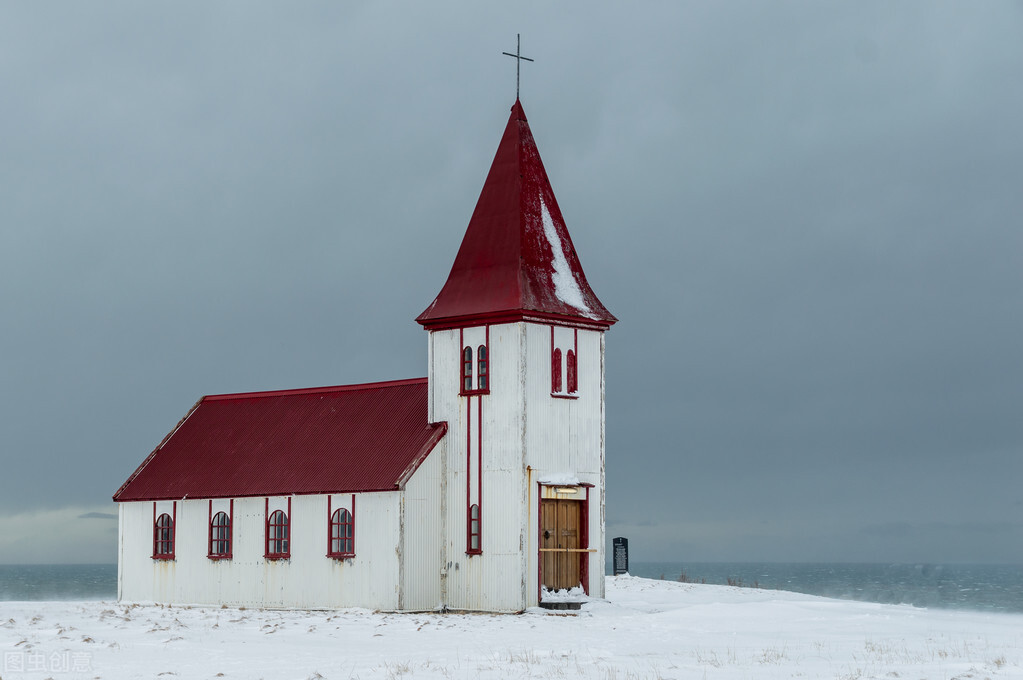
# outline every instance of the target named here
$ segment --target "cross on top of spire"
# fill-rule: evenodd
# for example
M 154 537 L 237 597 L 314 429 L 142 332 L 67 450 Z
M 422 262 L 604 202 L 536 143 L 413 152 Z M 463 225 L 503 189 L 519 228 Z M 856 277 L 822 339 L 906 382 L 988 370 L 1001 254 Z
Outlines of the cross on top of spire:
M 516 58 L 516 100 L 519 99 L 520 66 L 522 60 L 533 62 L 533 59 L 521 56 L 520 34 L 517 34 L 517 49 L 516 53 L 503 52 L 502 54 Z

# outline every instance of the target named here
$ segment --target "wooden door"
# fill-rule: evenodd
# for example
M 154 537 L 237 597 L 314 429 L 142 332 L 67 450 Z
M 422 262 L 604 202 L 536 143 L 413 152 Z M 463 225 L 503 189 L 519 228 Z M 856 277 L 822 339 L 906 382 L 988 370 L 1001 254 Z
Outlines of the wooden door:
M 569 589 L 580 584 L 581 578 L 580 570 L 581 526 L 581 501 L 549 499 L 542 501 L 541 536 L 542 571 L 543 585 L 549 590 Z

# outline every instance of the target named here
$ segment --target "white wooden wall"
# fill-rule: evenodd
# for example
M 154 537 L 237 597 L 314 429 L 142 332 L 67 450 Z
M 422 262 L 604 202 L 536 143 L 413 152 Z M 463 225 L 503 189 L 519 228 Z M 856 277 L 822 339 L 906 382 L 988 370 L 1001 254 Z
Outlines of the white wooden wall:
M 443 542 L 444 533 L 441 506 L 446 439 L 440 442 L 407 482 L 402 495 L 401 517 L 402 533 L 402 549 L 400 558 L 401 586 L 399 609 L 411 611 L 422 611 L 435 610 L 443 605 L 442 582 L 442 569 L 445 556 Z
M 268 607 L 329 608 L 354 606 L 387 610 L 398 609 L 400 496 L 398 492 L 356 494 L 355 557 L 346 561 L 326 557 L 328 524 L 326 495 L 293 496 L 290 520 L 291 558 L 286 560 L 264 559 L 264 497 L 234 499 L 233 536 L 233 559 L 227 560 L 208 559 L 209 500 L 177 501 L 175 560 L 152 560 L 153 502 L 120 503 L 119 597 L 121 601 Z M 333 506 L 350 504 L 351 494 L 335 496 Z M 287 506 L 287 498 L 271 498 L 271 508 Z M 158 513 L 172 507 L 169 501 L 159 503 Z
M 553 476 L 572 475 L 580 482 L 591 484 L 588 516 L 589 547 L 597 550 L 588 557 L 590 595 L 603 598 L 604 548 L 604 409 L 603 332 L 555 327 L 555 346 L 562 347 L 564 367 L 564 349 L 574 347 L 574 334 L 578 332 L 578 390 L 576 399 L 560 399 L 551 397 L 551 332 L 549 326 L 526 324 L 528 363 L 526 396 L 525 463 L 531 469 L 529 506 L 531 513 L 529 526 L 529 569 L 535 584 L 538 537 L 536 515 L 538 504 L 536 482 Z M 531 606 L 535 604 L 536 586 L 529 593 Z
M 430 333 L 430 419 L 448 421 L 443 497 L 445 562 L 444 602 L 449 608 L 492 611 L 517 611 L 537 604 L 537 480 L 547 474 L 570 474 L 594 486 L 590 493 L 589 524 L 590 547 L 597 550 L 589 555 L 590 593 L 603 596 L 603 407 L 603 333 L 578 330 L 579 391 L 577 399 L 558 399 L 551 396 L 551 325 L 519 322 L 489 327 L 490 394 L 468 398 L 459 395 L 462 344 L 476 348 L 486 336 L 485 328 L 437 331 Z M 472 474 L 478 428 L 483 425 L 483 450 L 482 555 L 466 555 L 466 478 Z M 575 329 L 555 327 L 555 343 L 575 342 Z M 483 399 L 482 421 L 475 404 Z M 473 449 L 467 470 L 466 446 Z M 467 439 L 467 427 L 471 427 L 472 437 Z

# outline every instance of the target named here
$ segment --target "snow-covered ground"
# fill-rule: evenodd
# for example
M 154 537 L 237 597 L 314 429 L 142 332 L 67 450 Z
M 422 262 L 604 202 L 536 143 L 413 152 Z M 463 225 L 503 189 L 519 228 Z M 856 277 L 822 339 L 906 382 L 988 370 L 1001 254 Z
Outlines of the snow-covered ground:
M 1023 678 L 1023 615 L 979 613 L 841 601 L 785 592 L 659 581 L 623 576 L 607 579 L 608 600 L 588 602 L 579 613 L 530 611 L 522 615 L 442 614 L 384 614 L 361 610 L 325 612 L 247 610 L 228 608 L 129 606 L 106 602 L 0 602 L 0 676 L 5 680 L 24 678 L 552 678 L 883 678 L 888 679 Z

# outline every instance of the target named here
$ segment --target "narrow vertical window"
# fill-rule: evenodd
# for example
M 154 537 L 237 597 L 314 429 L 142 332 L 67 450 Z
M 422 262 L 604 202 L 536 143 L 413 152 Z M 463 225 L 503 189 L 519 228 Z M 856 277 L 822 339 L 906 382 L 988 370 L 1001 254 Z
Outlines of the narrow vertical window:
M 552 358 L 552 393 L 560 393 L 562 390 L 562 354 L 560 349 L 555 349 Z
M 477 352 L 477 386 L 479 390 L 489 390 L 488 373 L 488 353 L 486 345 L 480 345 Z
M 154 524 L 153 553 L 153 559 L 174 559 L 173 520 L 169 514 L 163 513 L 156 520 Z
M 470 506 L 469 519 L 469 543 L 467 552 L 472 553 L 481 553 L 480 509 L 478 504 L 474 504 Z
M 218 511 L 211 521 L 209 547 L 208 557 L 213 558 L 229 558 L 232 556 L 231 549 L 231 520 L 227 513 Z
M 272 559 L 290 558 L 289 523 L 287 514 L 280 510 L 275 510 L 267 522 L 266 541 L 266 550 L 265 557 Z
M 570 393 L 576 393 L 578 389 L 577 374 L 577 360 L 576 353 L 572 350 L 568 350 L 566 355 L 567 373 L 567 391 Z
M 473 368 L 472 349 L 469 347 L 465 347 L 463 351 L 462 360 L 462 392 L 468 392 L 472 390 L 472 372 Z
M 354 523 L 352 514 L 345 508 L 340 508 L 332 514 L 330 522 L 330 532 L 331 540 L 329 557 L 349 557 L 354 556 Z

